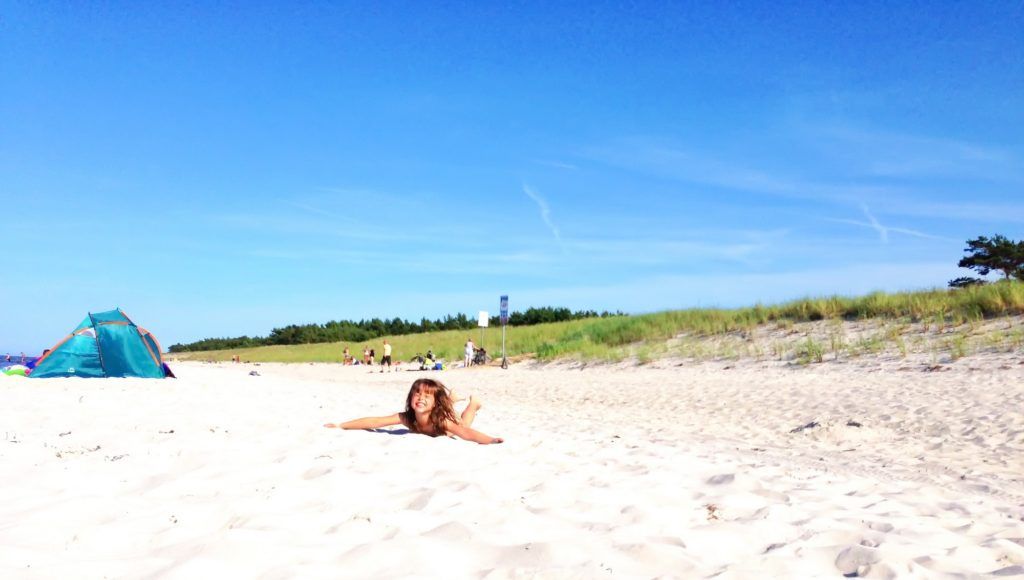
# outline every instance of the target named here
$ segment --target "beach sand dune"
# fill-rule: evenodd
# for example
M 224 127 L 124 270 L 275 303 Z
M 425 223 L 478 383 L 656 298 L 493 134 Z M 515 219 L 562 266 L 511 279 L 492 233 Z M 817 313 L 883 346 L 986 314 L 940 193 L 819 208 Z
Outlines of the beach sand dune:
M 944 372 L 869 363 L 800 366 L 764 363 L 570 369 L 526 365 L 429 373 L 377 373 L 336 365 L 178 364 L 176 381 L 0 378 L 0 576 L 5 578 L 100 577 L 195 578 L 199 577 L 306 578 L 434 576 L 451 578 L 738 577 L 925 577 L 947 575 L 1024 574 L 1024 366 L 1012 360 L 978 357 L 943 366 Z M 474 426 L 507 442 L 497 447 L 391 432 L 324 430 L 322 423 L 399 411 L 412 379 L 428 375 L 486 402 Z

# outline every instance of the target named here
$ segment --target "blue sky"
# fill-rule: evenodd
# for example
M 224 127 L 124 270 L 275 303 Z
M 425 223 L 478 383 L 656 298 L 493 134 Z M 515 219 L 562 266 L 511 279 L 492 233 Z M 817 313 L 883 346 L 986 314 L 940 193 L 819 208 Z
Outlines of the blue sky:
M 497 311 L 498 295 L 509 294 L 512 309 L 549 305 L 640 312 L 696 306 L 737 306 L 817 295 L 936 287 L 957 276 L 965 239 L 996 233 L 1024 238 L 1024 10 L 1020 3 L 701 3 L 389 3 L 73 4 L 0 3 L 0 247 L 4 247 L 0 351 L 39 351 L 60 339 L 89 312 L 120 306 L 167 345 L 216 336 L 265 335 L 277 325 L 375 317 L 432 318 L 455 312 Z

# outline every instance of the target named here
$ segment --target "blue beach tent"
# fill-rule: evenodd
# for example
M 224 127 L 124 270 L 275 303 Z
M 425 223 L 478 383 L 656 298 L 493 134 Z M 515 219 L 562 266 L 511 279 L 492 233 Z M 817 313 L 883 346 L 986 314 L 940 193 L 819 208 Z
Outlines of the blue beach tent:
M 120 308 L 106 312 L 90 313 L 71 333 L 41 357 L 30 374 L 30 378 L 73 377 L 128 377 L 163 378 L 173 375 L 163 362 L 159 343 L 149 332 L 137 326 Z

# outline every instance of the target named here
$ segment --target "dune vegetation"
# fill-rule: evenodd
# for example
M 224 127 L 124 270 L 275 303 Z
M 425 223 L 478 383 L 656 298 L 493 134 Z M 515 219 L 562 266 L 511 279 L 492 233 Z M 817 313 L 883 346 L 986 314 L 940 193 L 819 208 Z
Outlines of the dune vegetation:
M 889 351 L 905 357 L 909 351 L 927 349 L 955 359 L 968 354 L 979 345 L 1009 351 L 1020 348 L 1024 338 L 1018 319 L 1024 312 L 1024 282 L 1008 281 L 962 288 L 893 293 L 874 293 L 858 297 L 806 298 L 785 303 L 733 309 L 700 308 L 598 318 L 507 328 L 506 352 L 509 357 L 548 360 L 618 361 L 633 358 L 643 362 L 669 356 L 707 360 L 743 357 L 789 359 L 810 363 L 843 356 L 854 356 Z M 382 337 L 367 343 L 329 343 L 261 347 L 174 354 L 176 360 L 229 360 L 234 356 L 253 362 L 341 362 L 345 346 L 359 359 L 365 344 L 375 349 L 379 358 L 383 338 L 393 344 L 393 359 L 404 362 L 431 349 L 438 358 L 459 361 L 467 337 L 484 346 L 492 357 L 501 357 L 501 329 L 493 327 L 484 330 L 455 330 Z M 978 324 L 1000 318 L 1009 320 L 998 332 L 987 332 L 985 337 L 974 336 Z M 870 327 L 872 332 L 847 332 L 845 322 Z M 922 333 L 933 333 L 935 340 L 920 339 Z

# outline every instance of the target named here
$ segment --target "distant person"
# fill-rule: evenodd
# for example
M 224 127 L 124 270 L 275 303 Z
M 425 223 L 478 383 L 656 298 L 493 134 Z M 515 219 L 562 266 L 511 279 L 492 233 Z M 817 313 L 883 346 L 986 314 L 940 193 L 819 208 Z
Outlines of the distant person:
M 384 417 L 366 417 L 341 423 L 326 423 L 324 427 L 348 430 L 363 429 L 374 429 L 401 424 L 411 432 L 437 437 L 443 435 L 452 436 L 482 444 L 496 444 L 503 443 L 503 439 L 490 436 L 471 428 L 476 415 L 482 405 L 472 397 L 458 419 L 455 414 L 453 397 L 441 382 L 430 379 L 418 379 L 413 383 L 407 396 L 405 411 Z
M 352 365 L 352 359 L 349 348 L 346 346 L 343 351 L 343 365 Z
M 392 358 L 391 354 L 392 352 L 392 345 L 389 344 L 387 340 L 383 340 L 383 353 L 380 364 L 381 364 L 381 368 L 380 372 L 383 373 L 385 363 L 388 367 L 388 372 L 392 371 L 391 370 Z
M 366 365 L 370 364 L 370 360 L 371 352 L 369 349 L 368 345 L 364 345 L 363 356 L 363 364 Z
M 24 352 L 21 352 L 20 359 L 21 364 L 24 364 L 26 361 L 26 356 Z
M 468 368 L 472 365 L 473 358 L 475 350 L 475 346 L 470 336 L 465 344 L 464 353 L 464 366 Z
M 375 359 L 376 358 L 375 354 L 375 350 L 372 348 L 370 348 L 369 353 L 369 365 L 374 365 Z
M 11 357 L 9 353 L 8 352 L 5 356 L 5 362 L 9 362 L 11 361 Z

